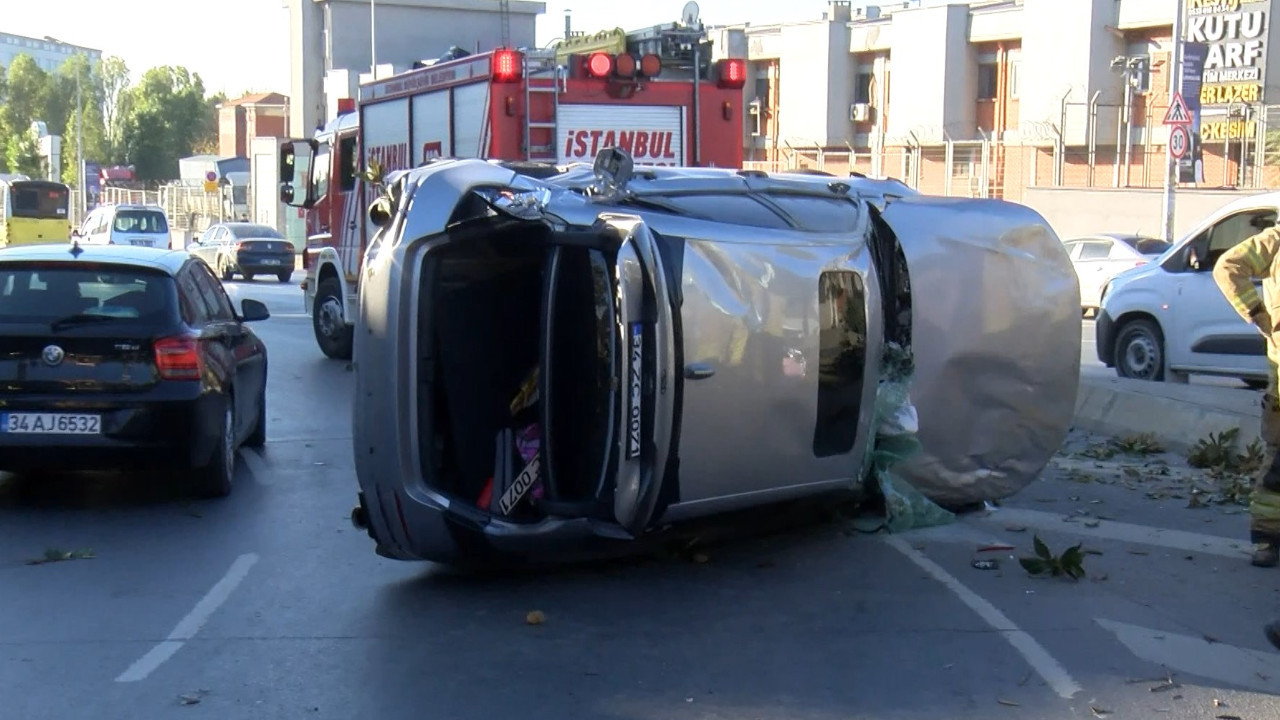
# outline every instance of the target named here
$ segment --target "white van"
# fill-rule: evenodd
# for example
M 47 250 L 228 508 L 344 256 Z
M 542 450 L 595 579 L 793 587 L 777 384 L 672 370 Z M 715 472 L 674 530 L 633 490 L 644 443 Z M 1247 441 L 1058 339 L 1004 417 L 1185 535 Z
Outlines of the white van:
M 158 205 L 129 204 L 97 207 L 87 216 L 79 229 L 72 234 L 72 239 L 83 244 L 110 244 L 165 248 L 171 247 L 169 228 L 164 210 Z
M 1152 263 L 1120 273 L 1104 286 L 1096 324 L 1097 358 L 1121 377 L 1186 383 L 1191 373 L 1239 378 L 1255 389 L 1267 385 L 1266 342 L 1257 329 L 1238 315 L 1216 285 L 1211 271 L 1224 252 L 1264 229 L 1275 226 L 1280 215 L 1280 191 L 1243 197 L 1217 210 Z

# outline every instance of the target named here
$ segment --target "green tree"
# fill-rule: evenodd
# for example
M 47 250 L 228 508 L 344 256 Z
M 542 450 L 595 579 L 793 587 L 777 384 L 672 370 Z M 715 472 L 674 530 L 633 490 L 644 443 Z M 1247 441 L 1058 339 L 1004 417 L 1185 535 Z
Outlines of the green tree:
M 99 69 L 99 75 L 101 86 L 101 113 L 110 162 L 118 162 L 122 156 L 122 150 L 120 142 L 123 111 L 123 103 L 130 80 L 128 67 L 123 59 L 115 56 L 109 56 L 104 58 Z
M 87 58 L 77 54 L 65 62 L 51 85 L 48 104 L 51 128 L 61 119 L 60 132 L 62 139 L 62 162 L 61 175 L 63 182 L 73 185 L 78 184 L 77 143 L 77 117 L 79 108 L 83 108 L 82 126 L 84 134 L 83 151 L 85 159 L 89 161 L 109 161 L 109 148 L 105 139 L 106 134 L 102 114 L 102 78 Z M 77 104 L 77 79 L 79 83 L 79 104 Z
M 28 129 L 8 134 L 5 149 L 5 158 L 7 167 L 10 172 L 24 174 L 35 178 L 44 177 L 43 161 L 39 154 L 39 146 L 34 134 Z
M 31 134 L 31 123 L 36 120 L 44 120 L 50 78 L 36 63 L 31 56 L 23 54 L 14 58 L 6 73 L 6 100 L 0 107 L 0 136 L 5 138 L 5 159 L 8 171 L 36 176 L 43 176 L 37 141 Z
M 121 143 L 124 149 L 125 161 L 135 166 L 139 180 L 165 180 L 177 177 L 177 160 L 191 154 L 202 138 L 207 137 L 211 126 L 216 126 L 216 114 L 205 98 L 203 83 L 199 76 L 181 67 L 155 67 L 146 72 L 137 86 L 128 89 L 122 106 L 126 111 L 121 129 Z

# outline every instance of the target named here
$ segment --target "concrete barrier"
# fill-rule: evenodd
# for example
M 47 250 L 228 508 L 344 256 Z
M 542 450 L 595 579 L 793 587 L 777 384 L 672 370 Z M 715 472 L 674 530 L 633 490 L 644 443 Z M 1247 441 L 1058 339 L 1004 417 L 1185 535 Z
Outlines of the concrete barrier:
M 1074 426 L 1083 430 L 1117 436 L 1151 433 L 1170 450 L 1184 453 L 1209 434 L 1239 427 L 1239 440 L 1241 449 L 1259 436 L 1261 392 L 1249 390 L 1117 379 L 1081 378 Z

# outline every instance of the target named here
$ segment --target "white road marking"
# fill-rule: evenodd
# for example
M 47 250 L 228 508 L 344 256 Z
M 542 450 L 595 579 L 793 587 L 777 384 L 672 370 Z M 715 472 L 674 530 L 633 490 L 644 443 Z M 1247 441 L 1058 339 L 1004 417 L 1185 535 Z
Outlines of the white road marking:
M 889 536 L 884 538 L 885 542 L 897 550 L 950 590 L 967 606 L 1004 637 L 1015 650 L 1019 652 L 1040 677 L 1062 698 L 1070 699 L 1083 690 L 1056 659 L 1030 635 L 1022 630 L 998 609 L 913 547 L 900 537 Z
M 1280 691 L 1280 655 L 1207 640 L 1203 638 L 1171 633 L 1099 618 L 1094 618 L 1098 624 L 1115 635 L 1133 654 L 1144 660 L 1178 671 L 1232 685 L 1245 687 L 1255 691 L 1273 694 Z M 1259 637 L 1263 637 L 1259 623 Z
M 1252 545 L 1242 540 L 1234 540 L 1226 537 L 1174 530 L 1101 519 L 1097 527 L 1086 527 L 1080 518 L 1073 522 L 1065 521 L 1063 514 L 1017 508 L 1001 508 L 984 516 L 973 517 L 974 522 L 989 523 L 1014 524 L 1036 529 L 1166 548 L 1180 551 L 1210 554 L 1235 559 L 1248 556 L 1252 551 Z
M 257 554 L 249 553 L 237 558 L 223 577 L 177 625 L 165 640 L 161 642 L 116 678 L 116 682 L 135 682 L 143 680 L 174 655 L 188 640 L 192 639 L 245 578 L 249 571 L 259 558 Z
M 270 317 L 273 319 L 278 318 L 298 319 L 311 317 L 308 313 L 303 312 L 301 313 L 271 313 Z

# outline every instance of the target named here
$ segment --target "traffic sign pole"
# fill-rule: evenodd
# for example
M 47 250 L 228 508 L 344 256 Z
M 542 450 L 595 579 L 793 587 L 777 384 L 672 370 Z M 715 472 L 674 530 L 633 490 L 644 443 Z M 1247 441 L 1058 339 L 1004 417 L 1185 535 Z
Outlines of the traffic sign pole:
M 1172 142 L 1166 142 L 1166 174 L 1163 192 L 1163 239 L 1171 244 L 1174 240 L 1175 188 L 1179 164 L 1178 158 L 1173 154 Z M 1185 104 L 1182 100 L 1181 93 L 1183 85 L 1184 0 L 1177 0 L 1176 5 L 1172 37 L 1174 46 L 1171 77 L 1171 96 L 1186 110 Z M 1189 132 L 1186 144 L 1190 145 Z

